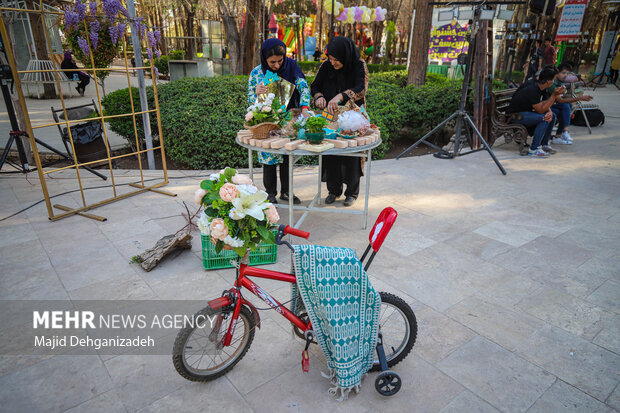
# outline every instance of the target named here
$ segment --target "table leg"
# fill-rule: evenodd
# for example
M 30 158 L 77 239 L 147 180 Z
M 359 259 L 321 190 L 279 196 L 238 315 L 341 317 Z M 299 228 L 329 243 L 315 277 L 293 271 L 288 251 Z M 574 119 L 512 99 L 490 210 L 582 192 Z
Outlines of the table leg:
M 363 225 L 362 229 L 367 229 L 368 213 L 368 205 L 370 185 L 371 161 L 372 157 L 371 156 L 371 150 L 368 150 L 367 158 L 366 163 L 366 180 L 365 199 L 363 219 Z
M 292 154 L 289 157 L 289 172 L 288 170 L 289 176 L 289 226 L 293 227 L 294 212 L 293 203 L 294 205 L 293 177 L 293 169 L 295 160 Z
M 252 181 L 254 180 L 253 175 L 253 154 L 251 149 L 248 149 L 248 153 L 249 171 L 250 178 Z
M 318 196 L 317 205 L 321 205 L 321 199 L 322 179 L 322 155 L 319 154 L 318 159 L 318 192 L 317 190 Z

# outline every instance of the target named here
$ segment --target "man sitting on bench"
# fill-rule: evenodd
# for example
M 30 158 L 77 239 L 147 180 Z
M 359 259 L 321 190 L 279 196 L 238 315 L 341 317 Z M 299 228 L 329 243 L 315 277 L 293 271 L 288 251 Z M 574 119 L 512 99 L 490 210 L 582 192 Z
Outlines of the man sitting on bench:
M 564 93 L 566 89 L 564 86 L 556 88 L 547 100 L 543 100 L 545 95 L 544 91 L 552 85 L 557 71 L 553 66 L 543 67 L 537 79 L 531 79 L 521 85 L 513 95 L 509 106 L 506 112 L 510 114 L 521 114 L 518 118 L 510 122 L 525 125 L 528 129 L 534 128 L 532 143 L 527 154 L 534 157 L 546 157 L 556 152 L 549 145 L 549 140 L 556 118 L 555 114 L 551 111 L 551 107 L 555 102 L 557 97 Z
M 81 71 L 70 71 L 67 69 L 78 69 L 78 67 L 73 60 L 72 55 L 70 51 L 65 51 L 64 55 L 64 59 L 61 64 L 61 68 L 64 72 L 68 79 L 73 80 L 80 80 L 76 88 L 76 89 L 81 96 L 84 96 L 85 87 L 89 84 L 90 80 L 89 75 Z
M 579 97 L 565 97 L 562 95 L 556 97 L 556 102 L 551 107 L 551 109 L 558 119 L 558 127 L 556 132 L 556 136 L 552 138 L 554 144 L 572 144 L 573 140 L 568 131 L 568 126 L 570 125 L 571 115 L 571 103 L 578 101 L 588 101 L 592 100 L 592 96 L 588 95 L 584 95 Z M 561 87 L 571 73 L 571 65 L 563 63 L 558 66 L 558 72 L 551 87 L 546 90 L 546 97 L 548 98 L 554 91 L 557 87 Z

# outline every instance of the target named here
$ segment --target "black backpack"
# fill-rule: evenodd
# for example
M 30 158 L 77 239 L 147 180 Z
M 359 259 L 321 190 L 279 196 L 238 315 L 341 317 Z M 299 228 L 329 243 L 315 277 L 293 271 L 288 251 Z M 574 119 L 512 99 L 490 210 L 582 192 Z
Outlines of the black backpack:
M 585 121 L 583 112 L 585 112 L 590 126 L 594 127 L 603 125 L 605 121 L 605 116 L 603 112 L 598 108 L 584 108 L 584 110 L 579 109 L 575 111 L 573 118 L 571 120 L 571 124 L 578 126 L 587 126 Z

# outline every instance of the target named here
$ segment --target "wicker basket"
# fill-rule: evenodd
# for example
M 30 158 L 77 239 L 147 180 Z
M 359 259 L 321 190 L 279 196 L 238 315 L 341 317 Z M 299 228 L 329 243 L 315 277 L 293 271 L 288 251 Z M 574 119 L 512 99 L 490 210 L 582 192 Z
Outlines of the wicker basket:
M 251 126 L 245 125 L 245 128 L 252 132 L 253 137 L 257 139 L 265 139 L 269 137 L 271 131 L 280 129 L 280 127 L 277 123 L 269 122 L 264 122 L 257 125 Z

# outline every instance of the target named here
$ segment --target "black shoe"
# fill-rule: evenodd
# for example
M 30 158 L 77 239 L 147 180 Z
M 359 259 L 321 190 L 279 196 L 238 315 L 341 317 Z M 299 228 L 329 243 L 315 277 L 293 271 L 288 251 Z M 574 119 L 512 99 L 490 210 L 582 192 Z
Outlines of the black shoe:
M 281 193 L 280 198 L 282 200 L 286 202 L 290 201 L 289 200 L 289 195 L 286 193 Z M 301 204 L 301 203 L 300 199 L 296 196 L 294 194 L 293 199 L 293 203 L 296 205 Z
M 275 195 L 269 195 L 268 197 L 268 201 L 273 204 L 278 204 L 278 203 L 277 199 Z
M 325 204 L 330 204 L 334 203 L 337 197 L 335 195 L 331 194 L 329 194 L 325 199 Z
M 345 199 L 345 200 L 343 203 L 344 206 L 348 207 L 353 205 L 356 199 L 357 198 L 355 198 L 351 196 L 347 196 Z

